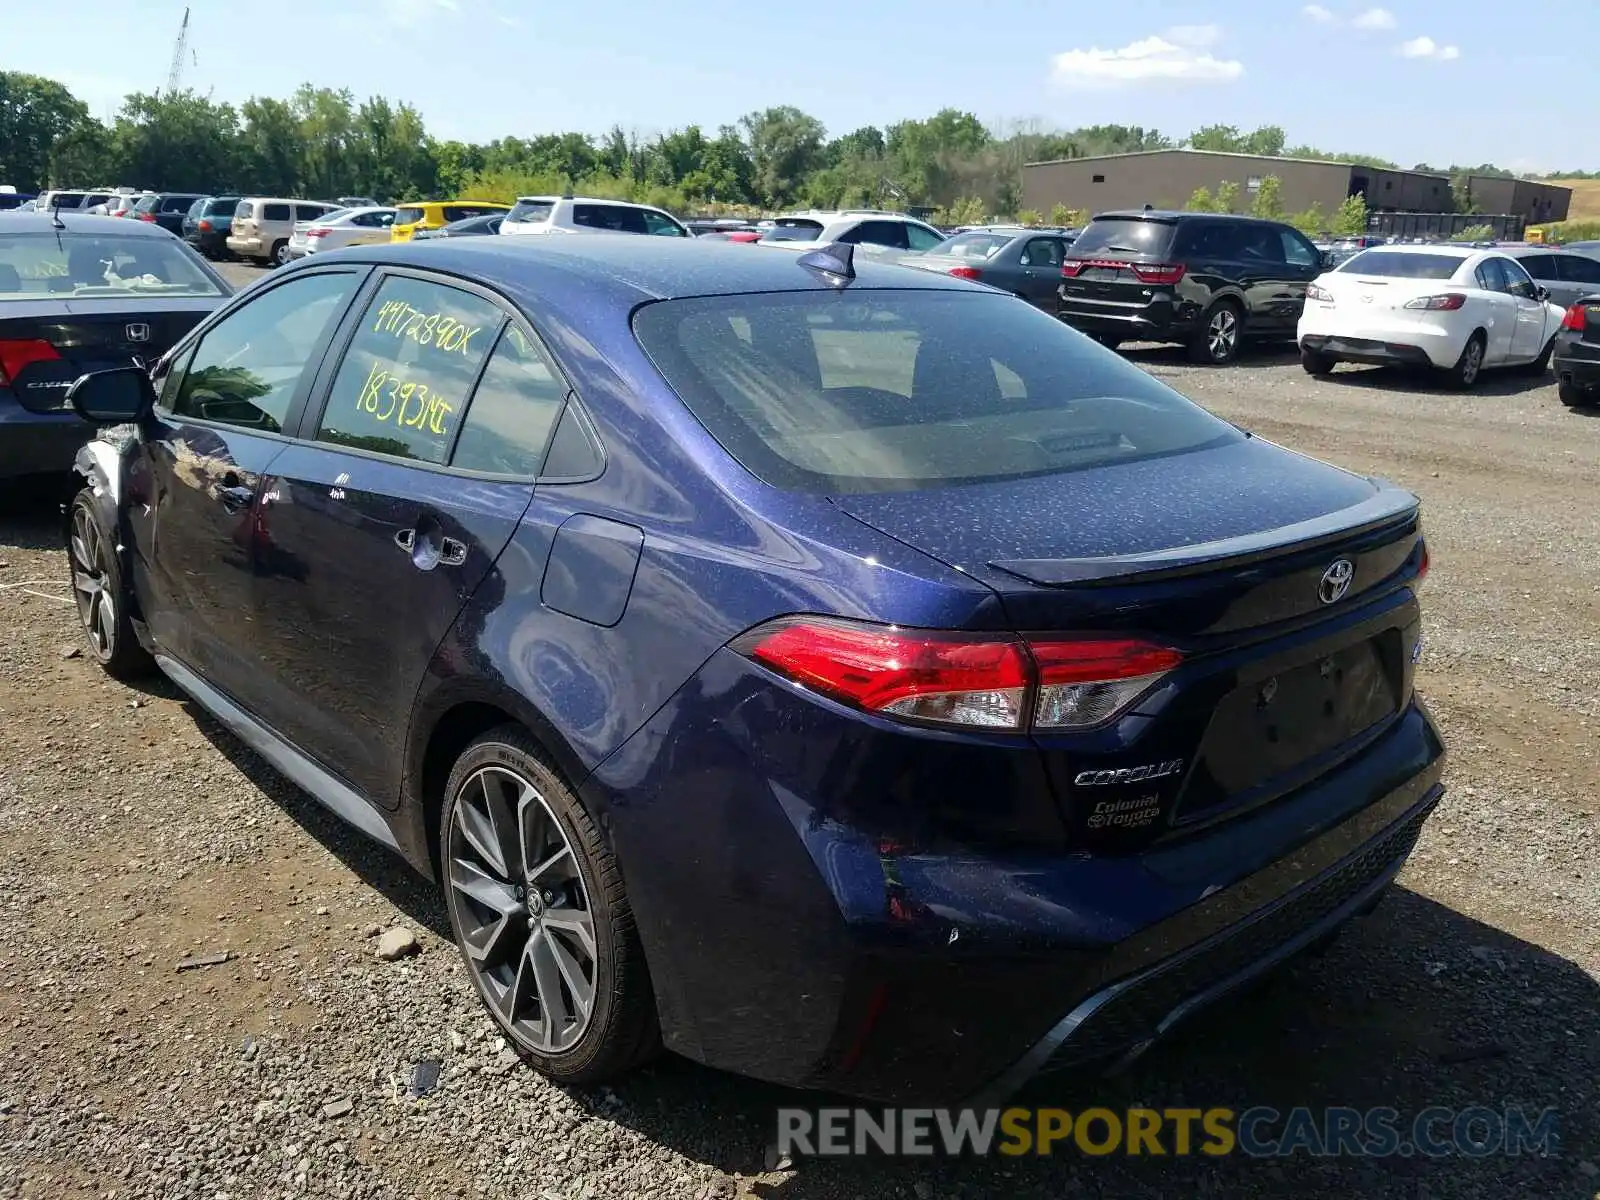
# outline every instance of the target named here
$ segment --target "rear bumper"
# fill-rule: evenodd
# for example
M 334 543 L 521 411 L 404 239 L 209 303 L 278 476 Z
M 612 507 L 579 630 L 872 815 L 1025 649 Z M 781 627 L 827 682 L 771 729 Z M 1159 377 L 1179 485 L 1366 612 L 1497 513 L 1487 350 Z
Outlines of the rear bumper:
M 220 256 L 228 251 L 228 234 L 214 231 L 202 232 L 185 233 L 184 240 L 197 250 L 208 256 Z
M 1420 346 L 1358 338 L 1352 338 L 1322 335 L 1308 335 L 1300 338 L 1300 348 L 1312 351 L 1334 360 L 1378 365 L 1431 366 L 1435 365 L 1429 353 Z
M 269 252 L 269 248 L 264 245 L 260 236 L 240 237 L 229 234 L 225 243 L 228 250 L 243 257 L 265 257 Z
M 1202 310 L 1197 306 L 1162 294 L 1146 305 L 1100 304 L 1073 300 L 1058 294 L 1056 314 L 1060 320 L 1083 332 L 1114 335 L 1128 341 L 1187 342 L 1200 328 Z
M 1393 318 L 1356 317 L 1314 302 L 1307 305 L 1297 326 L 1297 341 L 1302 348 L 1314 350 L 1336 360 L 1390 365 L 1401 364 L 1450 368 L 1459 360 L 1466 343 L 1467 333 L 1422 315 L 1408 320 L 1397 315 Z
M 1600 388 L 1600 345 L 1584 342 L 1577 333 L 1564 331 L 1558 336 L 1552 358 L 1552 368 L 1558 380 L 1583 389 Z
M 94 428 L 71 412 L 35 413 L 24 408 L 14 400 L 7 389 L 0 388 L 0 480 L 33 475 L 67 473 L 72 469 L 77 450 L 94 435 Z
M 1130 854 L 976 847 L 914 832 L 935 811 L 969 803 L 1000 811 L 1028 778 L 988 775 L 995 757 L 934 761 L 927 747 L 890 772 L 865 743 L 827 750 L 829 726 L 806 697 L 760 685 L 726 652 L 713 657 L 695 682 L 595 771 L 584 786 L 585 798 L 614 838 L 650 968 L 666 1045 L 698 1061 L 775 1082 L 904 1103 L 995 1097 L 1043 1070 L 1086 1067 L 1145 1046 L 1190 1012 L 1328 931 L 1373 897 L 1398 870 L 1438 798 L 1444 748 L 1423 706 L 1414 698 L 1362 752 L 1293 793 L 1234 818 Z M 911 832 L 896 836 L 886 813 Z

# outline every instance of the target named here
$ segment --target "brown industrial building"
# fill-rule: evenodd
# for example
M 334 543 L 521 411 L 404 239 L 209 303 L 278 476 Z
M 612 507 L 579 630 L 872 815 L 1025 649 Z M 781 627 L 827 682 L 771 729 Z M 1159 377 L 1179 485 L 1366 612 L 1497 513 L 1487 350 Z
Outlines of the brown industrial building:
M 1215 193 L 1222 182 L 1238 185 L 1241 208 L 1247 208 L 1265 176 L 1278 177 L 1283 211 L 1302 212 L 1316 205 L 1330 215 L 1350 195 L 1363 194 L 1371 211 L 1447 213 L 1455 209 L 1448 175 L 1383 169 L 1332 161 L 1175 149 L 1087 157 L 1026 164 L 1022 170 L 1023 207 L 1046 213 L 1057 204 L 1093 212 L 1119 208 L 1181 208 L 1200 187 Z M 1473 198 L 1480 213 L 1514 213 L 1538 220 L 1564 220 L 1570 195 L 1569 189 L 1524 181 L 1473 176 Z

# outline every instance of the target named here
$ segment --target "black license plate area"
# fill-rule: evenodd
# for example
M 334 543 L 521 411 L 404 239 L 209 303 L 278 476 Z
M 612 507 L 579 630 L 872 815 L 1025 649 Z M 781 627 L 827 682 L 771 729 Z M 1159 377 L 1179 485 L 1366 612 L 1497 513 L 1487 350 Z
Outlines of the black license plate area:
M 1307 765 L 1353 739 L 1396 712 L 1398 686 L 1398 642 L 1388 654 L 1381 637 L 1345 647 L 1272 675 L 1242 684 L 1221 701 L 1208 728 L 1196 769 L 1185 791 L 1182 808 L 1186 816 L 1238 797 Z

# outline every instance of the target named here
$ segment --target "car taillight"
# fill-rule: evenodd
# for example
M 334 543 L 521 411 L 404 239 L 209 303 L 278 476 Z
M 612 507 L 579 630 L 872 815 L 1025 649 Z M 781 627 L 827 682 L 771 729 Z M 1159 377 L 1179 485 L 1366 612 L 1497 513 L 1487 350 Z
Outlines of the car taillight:
M 307 238 L 322 238 L 328 236 L 329 230 L 324 228 L 313 228 L 306 231 Z
M 1425 579 L 1431 567 L 1431 556 L 1427 545 L 1424 540 L 1421 544 L 1421 554 L 1416 576 L 1413 587 L 1420 586 Z
M 206 219 L 200 219 L 197 223 L 197 230 L 204 232 L 210 232 L 213 227 L 211 222 Z
M 1404 309 L 1435 311 L 1456 311 L 1463 307 L 1467 298 L 1463 293 L 1445 293 L 1434 295 L 1419 297 L 1404 304 Z
M 1163 285 L 1171 285 L 1180 282 L 1185 275 L 1186 267 L 1182 264 L 1159 264 L 1149 265 L 1133 264 L 1131 268 L 1137 279 L 1143 283 Z
M 787 617 L 765 624 L 735 640 L 732 648 L 794 682 L 853 707 L 886 716 L 947 726 L 1019 730 L 1029 721 L 1037 728 L 1085 728 L 1103 723 L 1123 711 L 1183 660 L 1179 652 L 1134 638 L 1026 639 L 1011 635 L 920 630 L 819 617 Z
M 50 342 L 40 339 L 28 339 L 14 340 L 0 339 L 0 386 L 7 385 L 20 376 L 21 372 L 33 363 L 59 361 L 61 356 Z
M 147 222 L 156 222 L 156 217 L 153 212 L 144 212 L 138 214 L 139 220 Z
M 1583 333 L 1586 327 L 1586 310 L 1585 305 L 1578 303 L 1570 306 L 1566 311 L 1560 326 L 1561 329 Z
M 981 271 L 975 267 L 962 265 L 949 268 L 947 273 L 951 276 L 962 279 L 975 280 L 981 279 Z
M 1326 289 L 1314 284 L 1308 286 L 1306 294 L 1308 300 L 1331 303 L 1334 299 L 1333 294 Z

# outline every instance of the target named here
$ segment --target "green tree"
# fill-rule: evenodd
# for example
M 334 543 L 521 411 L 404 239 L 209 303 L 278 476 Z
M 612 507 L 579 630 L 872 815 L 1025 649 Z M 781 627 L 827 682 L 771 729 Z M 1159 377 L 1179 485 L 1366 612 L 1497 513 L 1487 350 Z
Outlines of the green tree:
M 1288 222 L 1303 233 L 1312 236 L 1328 231 L 1329 221 L 1319 204 L 1314 203 L 1308 209 L 1285 218 Z
M 808 175 L 819 167 L 825 130 L 820 121 L 792 106 L 781 106 L 747 114 L 741 121 L 754 166 L 754 185 L 761 199 L 774 206 L 786 205 L 798 195 Z
M 240 175 L 238 120 L 232 105 L 219 104 L 188 90 L 164 94 L 132 94 L 127 97 L 110 133 L 110 156 L 116 176 L 153 189 L 195 191 L 233 188 Z
M 291 104 L 299 122 L 302 145 L 302 186 L 321 199 L 354 191 L 357 183 L 366 181 L 357 177 L 353 142 L 353 95 L 346 89 L 317 88 L 303 83 L 294 96 Z
M 1261 179 L 1251 205 L 1251 212 L 1254 216 L 1269 219 L 1276 219 L 1282 216 L 1284 211 L 1281 195 L 1281 181 L 1278 176 L 1268 175 Z
M 1219 186 L 1215 194 L 1215 211 L 1225 213 L 1233 213 L 1239 210 L 1240 185 L 1234 181 L 1223 181 Z
M 1028 227 L 1040 226 L 1044 223 L 1042 214 L 1033 209 L 1024 209 L 1015 214 L 1018 224 Z
M 1363 196 L 1356 194 L 1348 197 L 1343 201 L 1333 215 L 1329 223 L 1329 232 L 1340 235 L 1353 236 L 1366 233 L 1368 224 L 1368 210 Z
M 1071 220 L 1072 210 L 1064 203 L 1059 202 L 1052 206 L 1050 214 L 1050 225 L 1058 227 L 1067 227 L 1072 224 Z
M 97 124 L 91 121 L 86 107 L 59 82 L 27 73 L 0 71 L 0 181 L 27 190 L 37 190 L 56 179 L 50 178 L 52 148 L 64 139 L 77 137 L 81 151 L 86 130 Z
M 241 105 L 242 125 L 239 137 L 240 188 L 271 195 L 292 196 L 300 189 L 303 150 L 298 119 L 287 102 L 270 98 L 251 98 Z
M 1450 240 L 1456 242 L 1472 242 L 1490 240 L 1494 239 L 1495 233 L 1493 226 L 1486 223 L 1464 227 L 1451 236 Z
M 1189 211 L 1204 212 L 1218 212 L 1217 201 L 1210 189 L 1202 186 L 1196 189 L 1185 203 L 1184 208 Z

